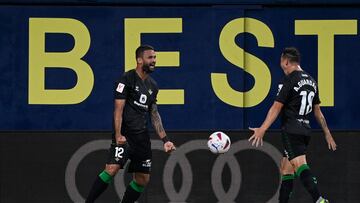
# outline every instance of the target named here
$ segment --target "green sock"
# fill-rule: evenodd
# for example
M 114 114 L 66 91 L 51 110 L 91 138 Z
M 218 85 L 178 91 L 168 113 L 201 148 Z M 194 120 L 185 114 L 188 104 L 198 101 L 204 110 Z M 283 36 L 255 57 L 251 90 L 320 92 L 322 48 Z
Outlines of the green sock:
M 299 178 L 300 176 L 300 174 L 305 170 L 309 170 L 310 169 L 308 165 L 306 164 L 301 165 L 298 169 L 297 168 L 296 174 Z
M 113 177 L 108 173 L 104 170 L 104 171 L 99 174 L 100 179 L 106 183 L 110 183 L 112 181 Z
M 129 185 L 136 191 L 140 193 L 142 193 L 144 191 L 144 187 L 138 184 L 133 180 L 134 181 L 131 181 Z
M 134 203 L 139 198 L 141 194 L 144 190 L 144 187 L 138 184 L 133 180 L 134 181 L 131 181 L 126 190 L 121 203 Z
M 295 175 L 293 174 L 285 174 L 287 175 L 283 175 L 281 179 L 282 179 L 282 181 L 279 193 L 279 203 L 286 203 L 288 202 L 292 192 L 293 188 L 293 182 L 295 178 Z
M 295 179 L 295 175 L 293 174 L 285 174 L 287 175 L 282 175 L 282 179 L 281 177 L 282 181 L 289 180 L 294 180 Z
M 91 188 L 87 197 L 85 203 L 92 203 L 105 191 L 112 179 L 112 176 L 105 171 L 102 171 L 97 177 Z
M 301 182 L 302 180 L 303 185 L 306 189 L 311 195 L 313 199 L 314 202 L 316 202 L 320 196 L 320 194 L 317 185 L 317 181 L 316 179 L 311 172 L 309 167 L 307 164 L 303 164 L 297 169 L 296 173 L 298 177 L 300 177 Z

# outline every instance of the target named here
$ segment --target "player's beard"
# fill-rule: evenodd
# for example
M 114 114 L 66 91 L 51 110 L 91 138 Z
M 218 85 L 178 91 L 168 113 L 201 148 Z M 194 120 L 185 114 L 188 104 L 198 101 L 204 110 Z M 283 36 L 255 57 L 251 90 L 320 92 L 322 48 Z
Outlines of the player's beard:
M 151 74 L 153 71 L 154 73 L 155 65 L 156 64 L 144 64 L 143 67 L 143 71 L 149 74 Z M 150 66 L 152 65 L 154 68 L 151 69 Z

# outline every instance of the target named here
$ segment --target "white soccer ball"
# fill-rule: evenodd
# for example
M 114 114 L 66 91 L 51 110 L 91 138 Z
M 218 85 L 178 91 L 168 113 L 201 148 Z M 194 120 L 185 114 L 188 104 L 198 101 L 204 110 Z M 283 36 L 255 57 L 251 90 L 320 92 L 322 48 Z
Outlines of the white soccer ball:
M 230 148 L 231 142 L 230 138 L 224 133 L 219 131 L 211 134 L 209 137 L 207 144 L 210 151 L 215 154 L 219 154 L 227 152 Z

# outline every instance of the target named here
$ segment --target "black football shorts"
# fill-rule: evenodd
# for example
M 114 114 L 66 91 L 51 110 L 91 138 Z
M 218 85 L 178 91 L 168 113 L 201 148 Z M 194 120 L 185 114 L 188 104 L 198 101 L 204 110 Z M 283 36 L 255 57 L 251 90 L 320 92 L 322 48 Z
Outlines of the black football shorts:
M 284 149 L 283 152 L 283 156 L 288 158 L 289 161 L 299 156 L 307 154 L 306 153 L 307 147 L 310 141 L 310 136 L 303 135 L 297 134 L 290 134 L 286 132 L 283 131 L 282 134 L 282 140 Z
M 137 172 L 149 174 L 151 172 L 152 156 L 151 145 L 150 140 L 148 134 L 143 133 L 141 134 L 131 135 L 127 135 L 127 143 L 124 145 L 117 145 L 114 143 L 112 143 L 109 152 L 107 164 L 119 164 L 122 170 L 127 162 L 130 158 L 130 162 L 128 168 L 128 173 L 133 173 Z

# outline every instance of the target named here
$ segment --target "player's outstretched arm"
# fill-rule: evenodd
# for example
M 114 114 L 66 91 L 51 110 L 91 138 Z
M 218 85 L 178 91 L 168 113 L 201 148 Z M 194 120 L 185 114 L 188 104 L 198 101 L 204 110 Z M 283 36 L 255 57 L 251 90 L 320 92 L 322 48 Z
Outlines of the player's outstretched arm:
M 113 117 L 114 121 L 114 126 L 115 134 L 116 144 L 123 144 L 126 142 L 126 138 L 121 133 L 122 118 L 124 106 L 125 106 L 125 99 L 115 99 L 114 106 L 114 113 Z
M 166 152 L 170 152 L 175 150 L 176 149 L 173 143 L 169 140 L 163 127 L 162 121 L 160 115 L 158 111 L 157 105 L 154 103 L 151 107 L 151 119 L 152 125 L 156 133 L 164 143 L 164 151 Z
M 266 131 L 272 124 L 276 119 L 281 111 L 283 104 L 280 102 L 275 101 L 272 106 L 269 110 L 267 114 L 266 118 L 260 128 L 248 128 L 253 131 L 254 131 L 253 135 L 248 139 L 249 142 L 252 141 L 252 145 L 257 147 L 260 143 L 261 147 L 263 144 L 263 138 Z
M 327 125 L 326 120 L 320 108 L 320 106 L 321 105 L 318 104 L 314 105 L 314 115 L 317 121 L 321 127 L 325 135 L 325 138 L 327 142 L 328 146 L 329 149 L 335 151 L 337 146 L 335 142 Z

